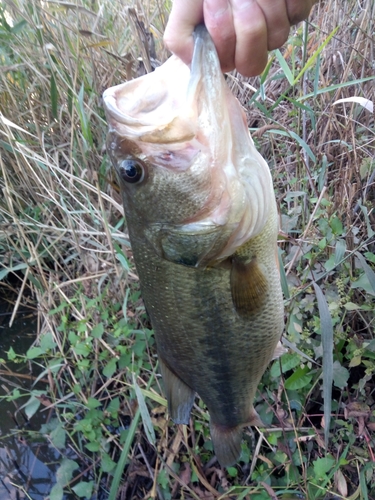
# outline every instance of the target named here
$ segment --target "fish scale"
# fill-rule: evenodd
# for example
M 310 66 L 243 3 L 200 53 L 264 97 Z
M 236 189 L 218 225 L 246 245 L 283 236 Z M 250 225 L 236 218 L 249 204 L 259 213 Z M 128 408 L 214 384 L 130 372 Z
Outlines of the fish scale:
M 243 426 L 262 424 L 252 404 L 258 384 L 268 364 L 274 356 L 283 328 L 283 304 L 276 254 L 277 228 L 277 210 L 269 168 L 255 148 L 247 129 L 241 108 L 226 86 L 213 43 L 204 27 L 197 27 L 195 34 L 195 48 L 190 71 L 175 55 L 153 73 L 107 90 L 103 95 L 109 127 L 108 151 L 118 175 L 135 263 L 139 275 L 143 299 L 154 330 L 162 376 L 171 417 L 177 423 L 188 424 L 196 392 L 202 398 L 210 413 L 210 430 L 216 455 L 221 465 L 228 466 L 240 459 Z M 146 101 L 138 106 L 133 102 L 140 97 Z M 173 106 L 164 89 L 169 88 Z M 143 110 L 138 117 L 136 109 Z

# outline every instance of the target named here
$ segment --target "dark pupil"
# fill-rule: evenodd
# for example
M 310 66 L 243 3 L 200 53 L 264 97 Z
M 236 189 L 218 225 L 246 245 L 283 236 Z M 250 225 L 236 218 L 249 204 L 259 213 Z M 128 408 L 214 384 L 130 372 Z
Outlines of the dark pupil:
M 137 170 L 136 166 L 132 163 L 128 163 L 124 168 L 126 177 L 132 178 L 136 176 L 137 174 Z
M 143 168 L 137 161 L 131 160 L 124 160 L 120 166 L 120 173 L 123 180 L 130 183 L 134 183 L 138 181 L 142 178 L 143 172 Z

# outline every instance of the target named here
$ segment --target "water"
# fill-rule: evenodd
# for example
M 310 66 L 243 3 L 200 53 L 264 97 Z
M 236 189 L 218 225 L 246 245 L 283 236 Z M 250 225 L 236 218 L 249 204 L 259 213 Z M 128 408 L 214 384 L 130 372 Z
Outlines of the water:
M 13 500 L 23 499 L 42 500 L 48 495 L 56 481 L 55 476 L 62 455 L 46 441 L 39 432 L 41 427 L 51 415 L 48 411 L 38 412 L 28 421 L 20 408 L 27 400 L 28 396 L 12 401 L 8 401 L 4 398 L 17 388 L 22 392 L 32 389 L 33 380 L 27 366 L 9 362 L 6 353 L 12 347 L 17 354 L 24 354 L 35 339 L 36 325 L 35 317 L 29 314 L 19 314 L 12 327 L 8 327 L 10 317 L 6 305 L 0 304 L 0 357 L 6 360 L 6 369 L 3 364 L 0 365 L 0 499 L 5 500 Z M 5 374 L 7 369 L 16 374 L 24 374 L 25 378 Z

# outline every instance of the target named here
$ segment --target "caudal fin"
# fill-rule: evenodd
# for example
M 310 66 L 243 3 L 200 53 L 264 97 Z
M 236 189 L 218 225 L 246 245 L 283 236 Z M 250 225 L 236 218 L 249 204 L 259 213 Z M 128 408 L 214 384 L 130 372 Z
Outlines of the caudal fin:
M 241 446 L 243 431 L 245 425 L 265 427 L 264 425 L 255 409 L 252 407 L 248 422 L 244 425 L 240 425 L 233 427 L 229 427 L 218 425 L 212 422 L 210 424 L 210 431 L 215 453 L 219 462 L 222 467 L 227 467 L 235 464 L 239 460 L 241 453 Z
M 210 427 L 210 431 L 215 453 L 219 462 L 222 467 L 227 467 L 236 463 L 240 457 L 241 451 L 241 445 L 243 430 L 243 426 L 239 426 L 232 428 L 217 425 L 211 422 Z

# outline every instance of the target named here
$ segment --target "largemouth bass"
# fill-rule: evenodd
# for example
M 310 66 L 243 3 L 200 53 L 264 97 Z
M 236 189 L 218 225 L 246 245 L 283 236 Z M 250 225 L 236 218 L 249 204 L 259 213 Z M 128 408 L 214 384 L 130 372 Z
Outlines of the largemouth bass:
M 195 29 L 195 45 L 191 68 L 174 56 L 153 73 L 106 90 L 103 97 L 109 126 L 107 149 L 117 173 L 122 193 L 130 239 L 140 280 L 143 299 L 155 333 L 159 360 L 171 417 L 176 423 L 187 424 L 196 393 L 202 398 L 210 413 L 210 432 L 217 458 L 222 466 L 234 464 L 240 456 L 243 426 L 262 424 L 252 404 L 258 384 L 277 347 L 283 328 L 283 303 L 276 255 L 277 211 L 271 176 L 267 164 L 257 151 L 249 134 L 244 113 L 224 81 L 214 44 L 204 26 Z

